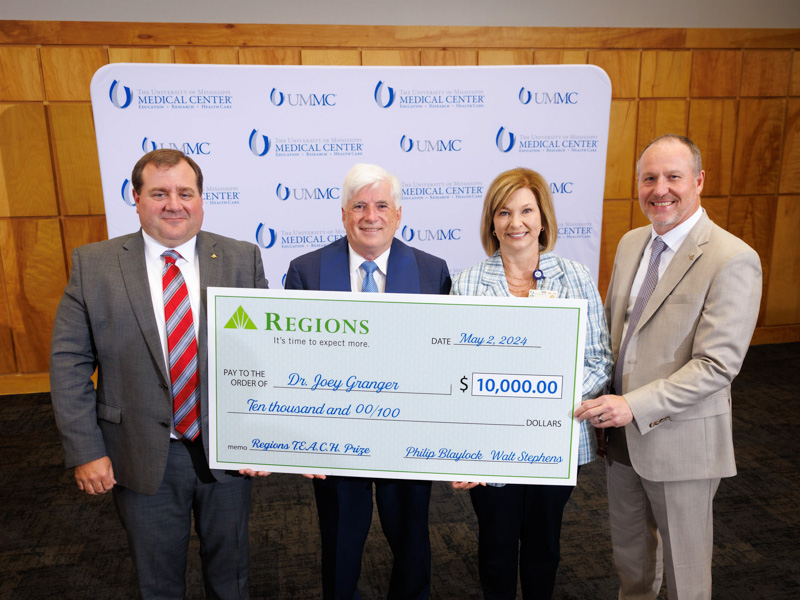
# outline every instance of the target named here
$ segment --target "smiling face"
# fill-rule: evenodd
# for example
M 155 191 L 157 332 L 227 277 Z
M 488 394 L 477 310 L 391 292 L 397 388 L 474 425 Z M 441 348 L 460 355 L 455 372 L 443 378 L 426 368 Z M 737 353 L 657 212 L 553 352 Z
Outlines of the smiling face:
M 187 162 L 181 161 L 172 167 L 158 168 L 151 163 L 147 164 L 142 171 L 142 182 L 140 194 L 134 190 L 133 194 L 142 229 L 160 243 L 167 247 L 172 248 L 179 246 L 195 236 L 200 230 L 203 220 L 202 194 L 197 187 L 196 174 Z
M 700 194 L 703 188 L 704 178 L 704 170 L 694 175 L 692 153 L 688 147 L 675 139 L 665 139 L 649 147 L 642 155 L 639 162 L 638 187 L 640 206 L 643 212 L 652 223 L 656 233 L 663 235 L 693 215 L 700 205 Z
M 539 253 L 539 236 L 542 229 L 542 219 L 536 198 L 531 189 L 521 188 L 510 194 L 506 203 L 495 211 L 493 219 L 494 231 L 500 246 L 501 254 Z
M 393 199 L 389 182 L 379 182 L 369 186 L 361 188 L 348 202 L 346 206 L 342 208 L 342 219 L 347 235 L 349 245 L 361 256 L 368 260 L 374 260 L 390 247 L 395 233 L 398 229 L 401 218 L 401 208 L 397 208 Z

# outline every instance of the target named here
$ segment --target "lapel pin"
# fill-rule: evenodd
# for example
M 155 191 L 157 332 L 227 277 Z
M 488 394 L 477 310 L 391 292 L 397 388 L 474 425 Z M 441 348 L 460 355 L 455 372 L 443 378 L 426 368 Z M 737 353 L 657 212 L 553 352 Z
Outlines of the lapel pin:
M 216 254 L 212 254 L 211 257 L 213 259 L 217 258 L 217 255 Z
M 689 254 L 689 258 L 690 260 L 694 260 L 695 255 L 693 254 Z

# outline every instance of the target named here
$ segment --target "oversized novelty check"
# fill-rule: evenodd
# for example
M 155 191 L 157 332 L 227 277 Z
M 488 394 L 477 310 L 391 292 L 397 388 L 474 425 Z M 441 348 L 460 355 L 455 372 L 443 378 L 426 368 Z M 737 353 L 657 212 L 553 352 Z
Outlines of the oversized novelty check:
M 210 455 L 211 468 L 410 479 L 575 485 L 579 425 L 571 416 L 581 397 L 587 301 L 580 300 L 348 293 L 208 288 Z

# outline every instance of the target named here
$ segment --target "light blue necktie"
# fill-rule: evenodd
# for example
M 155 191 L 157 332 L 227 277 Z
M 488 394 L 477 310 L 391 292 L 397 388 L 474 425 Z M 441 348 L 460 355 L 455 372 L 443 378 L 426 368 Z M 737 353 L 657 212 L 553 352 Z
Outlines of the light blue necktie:
M 661 255 L 667 246 L 660 237 L 656 237 L 651 246 L 651 255 L 647 271 L 631 313 L 627 330 L 619 352 L 614 374 L 614 390 L 617 395 L 622 395 L 622 385 L 624 361 L 629 342 L 647 303 L 654 290 L 658 281 L 658 272 Z
M 375 279 L 373 278 L 373 274 L 377 269 L 377 264 L 373 261 L 364 261 L 361 266 L 365 272 L 365 276 L 363 282 L 361 292 L 377 293 L 379 292 Z

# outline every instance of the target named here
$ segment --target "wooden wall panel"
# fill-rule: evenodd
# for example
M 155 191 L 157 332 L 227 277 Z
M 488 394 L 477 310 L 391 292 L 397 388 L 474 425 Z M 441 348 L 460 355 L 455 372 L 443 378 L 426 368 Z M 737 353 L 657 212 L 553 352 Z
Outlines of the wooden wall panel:
M 604 198 L 611 199 L 631 198 L 635 172 L 635 138 L 637 115 L 637 106 L 635 101 L 627 100 L 611 100 L 610 123 Z
M 693 140 L 701 150 L 706 176 L 703 195 L 728 195 L 731 190 L 731 184 L 737 117 L 736 109 L 738 101 L 731 99 L 699 99 L 691 101 L 689 118 L 688 137 Z
M 440 50 L 436 49 L 425 49 L 421 51 L 421 66 L 472 66 L 477 65 L 477 51 L 469 49 Z
M 789 98 L 788 106 L 785 137 L 783 147 L 783 156 L 779 189 L 780 193 L 800 193 L 800 98 Z
M 361 53 L 362 66 L 420 66 L 420 51 L 403 49 L 399 50 L 373 49 L 364 49 Z
M 238 64 L 238 52 L 236 48 L 202 47 L 175 47 L 174 52 L 175 62 L 185 64 Z
M 8 296 L 6 292 L 6 284 L 0 285 L 0 374 L 17 373 L 16 356 L 11 328 L 11 319 L 8 302 Z M 0 255 L 0 281 L 6 281 L 3 267 L 2 252 Z
M 636 50 L 596 50 L 588 52 L 588 63 L 596 65 L 604 69 L 610 78 L 612 85 L 612 98 L 635 98 L 638 92 L 640 68 L 640 52 Z
M 601 296 L 605 299 L 612 271 L 618 243 L 624 234 L 631 229 L 631 219 L 632 209 L 637 211 L 638 203 L 635 208 L 633 203 L 629 200 L 622 200 L 618 201 L 604 201 L 600 252 L 600 272 L 598 286 Z
M 54 151 L 55 164 L 61 204 L 61 214 L 68 215 L 104 214 L 103 194 L 101 185 L 98 155 L 90 104 L 50 104 L 49 109 Z
M 694 98 L 705 97 L 733 97 L 738 95 L 740 87 L 741 67 L 742 56 L 740 51 L 726 50 L 696 50 L 693 52 L 690 94 Z
M 774 236 L 765 310 L 764 325 L 780 325 L 786 323 L 800 323 L 800 245 L 796 239 L 800 230 L 800 196 L 787 196 L 778 198 Z
M 62 220 L 64 251 L 64 255 L 66 259 L 66 270 L 65 275 L 67 278 L 72 266 L 71 255 L 73 250 L 79 246 L 108 239 L 106 220 L 104 216 L 95 216 L 91 217 L 70 217 Z
M 106 237 L 96 152 L 89 108 L 89 83 L 96 70 L 110 61 L 286 65 L 407 65 L 596 64 L 609 73 L 613 96 L 607 161 L 599 288 L 605 293 L 617 240 L 631 227 L 648 224 L 638 205 L 635 177 L 636 152 L 654 136 L 667 132 L 687 133 L 701 148 L 707 175 L 702 204 L 713 220 L 753 244 L 766 260 L 765 293 L 757 342 L 800 341 L 797 285 L 800 256 L 783 248 L 794 248 L 800 199 L 800 30 L 727 29 L 349 26 L 0 21 L 0 226 L 4 243 L 0 248 L 0 375 L 0 394 L 11 379 L 15 386 L 47 386 L 46 371 L 25 372 L 46 367 L 46 339 L 27 336 L 32 315 L 47 326 L 52 315 L 40 307 L 60 296 L 72 247 Z M 16 248 L 39 243 L 35 251 L 47 254 L 40 269 Z
M 0 87 L 0 101 L 35 101 L 44 99 L 38 49 L 34 47 L 0 47 Z
M 761 260 L 763 275 L 763 285 L 761 309 L 759 314 L 758 325 L 763 325 L 765 317 L 765 306 L 771 272 L 773 241 L 775 230 L 778 199 L 774 196 L 738 196 L 731 198 L 728 225 L 728 231 L 742 239 L 757 251 Z
M 587 51 L 582 49 L 574 50 L 551 50 L 537 49 L 534 53 L 534 64 L 546 65 L 547 64 L 587 64 Z
M 239 64 L 266 65 L 301 65 L 301 53 L 299 48 L 239 48 Z
M 691 75 L 691 53 L 687 51 L 643 51 L 641 59 L 641 77 L 639 89 L 639 97 L 688 97 Z
M 13 219 L 0 221 L 0 245 L 11 318 L 11 323 L 19 372 L 23 373 L 44 372 L 49 369 L 49 350 L 54 314 L 63 292 L 66 281 L 59 221 L 55 219 Z
M 525 49 L 521 50 L 480 50 L 478 53 L 478 65 L 529 65 L 533 63 L 533 51 Z
M 58 214 L 44 106 L 40 104 L 0 104 L 0 217 L 41 216 Z
M 304 65 L 323 65 L 346 66 L 359 66 L 361 63 L 360 51 L 347 49 L 343 50 L 331 50 L 305 49 L 301 51 L 301 63 Z
M 635 154 L 637 158 L 646 145 L 652 140 L 660 135 L 671 133 L 682 135 L 686 135 L 688 120 L 688 100 L 640 100 L 639 105 L 639 110 L 636 149 Z
M 169 48 L 160 48 L 122 47 L 112 47 L 108 49 L 108 55 L 109 63 L 170 63 L 174 62 L 173 51 Z
M 108 53 L 104 47 L 41 47 L 41 56 L 46 98 L 51 101 L 90 101 L 90 83 L 94 74 L 99 68 L 108 63 Z
M 777 192 L 779 183 L 781 150 L 780 140 L 783 140 L 783 131 L 786 108 L 786 99 L 744 99 L 740 101 L 734 162 L 733 189 L 735 194 L 773 194 Z
M 714 223 L 727 230 L 729 226 L 730 202 L 728 197 L 712 197 L 706 196 L 704 192 L 701 202 L 709 217 Z
M 743 53 L 741 96 L 783 96 L 788 93 L 792 64 L 792 52 L 788 50 L 774 51 L 748 50 Z

